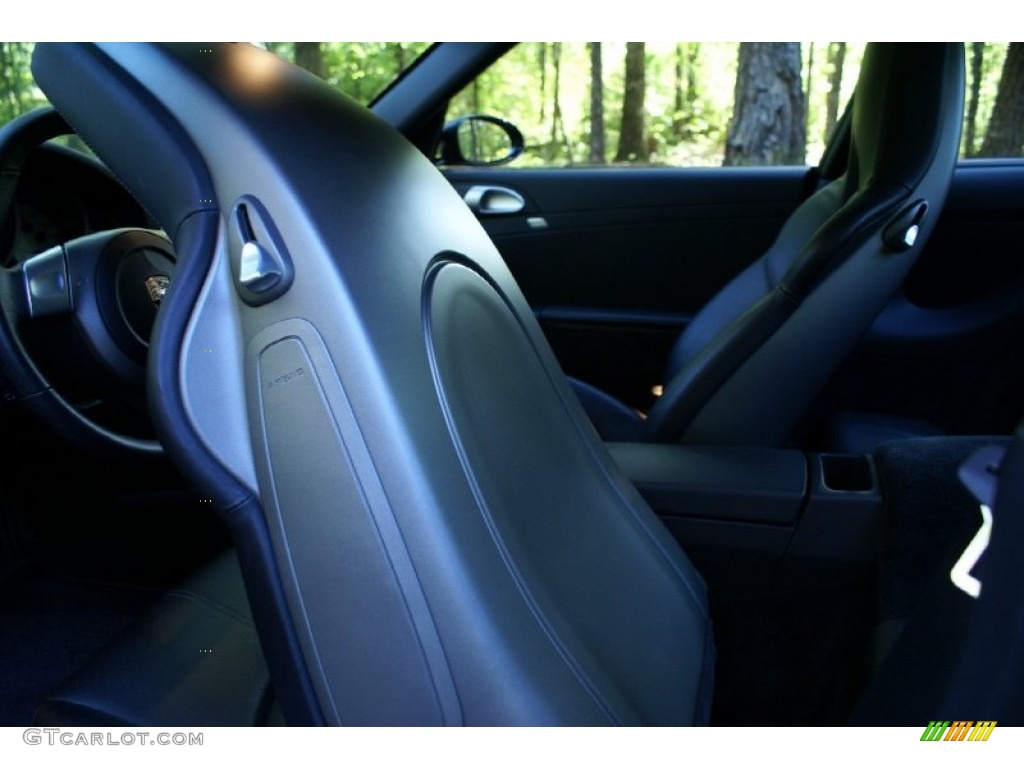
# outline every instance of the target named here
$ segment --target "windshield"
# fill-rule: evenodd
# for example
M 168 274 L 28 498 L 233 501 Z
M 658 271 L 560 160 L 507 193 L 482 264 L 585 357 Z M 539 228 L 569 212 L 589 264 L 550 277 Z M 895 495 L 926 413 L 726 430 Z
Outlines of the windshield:
M 368 105 L 430 46 L 428 42 L 267 42 L 257 44 L 319 76 L 327 82 L 361 103 Z M 0 125 L 34 108 L 48 103 L 42 92 L 35 86 L 30 70 L 33 42 L 0 42 Z
M 426 42 L 271 42 L 261 44 L 268 50 L 289 61 L 293 62 L 322 78 L 328 83 L 363 104 L 368 105 L 431 45 Z
M 46 98 L 36 86 L 31 74 L 30 67 L 33 43 L 17 42 L 0 42 L 0 124 L 5 123 L 23 113 L 47 103 Z

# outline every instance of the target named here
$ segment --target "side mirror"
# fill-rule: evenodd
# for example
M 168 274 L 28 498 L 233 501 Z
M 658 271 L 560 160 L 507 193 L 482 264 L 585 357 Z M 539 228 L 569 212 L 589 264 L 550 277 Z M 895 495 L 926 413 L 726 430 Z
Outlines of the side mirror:
M 442 131 L 438 163 L 446 165 L 492 166 L 508 163 L 520 155 L 524 148 L 523 135 L 516 126 L 502 119 L 487 115 L 468 115 L 446 123 Z

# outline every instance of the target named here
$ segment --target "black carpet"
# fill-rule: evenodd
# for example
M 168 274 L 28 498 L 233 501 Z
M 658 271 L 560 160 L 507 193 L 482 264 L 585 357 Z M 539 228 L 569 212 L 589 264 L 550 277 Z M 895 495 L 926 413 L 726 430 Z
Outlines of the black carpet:
M 953 586 L 948 573 L 980 526 L 978 503 L 958 480 L 957 469 L 979 447 L 1007 443 L 1008 439 L 939 437 L 896 442 L 884 446 L 875 453 L 887 500 L 886 528 L 880 570 L 880 610 L 882 621 L 878 637 L 878 671 L 850 720 L 854 725 L 923 726 L 933 719 L 986 719 L 993 715 L 974 711 L 958 711 L 949 716 L 942 707 L 951 675 L 963 656 L 975 601 Z

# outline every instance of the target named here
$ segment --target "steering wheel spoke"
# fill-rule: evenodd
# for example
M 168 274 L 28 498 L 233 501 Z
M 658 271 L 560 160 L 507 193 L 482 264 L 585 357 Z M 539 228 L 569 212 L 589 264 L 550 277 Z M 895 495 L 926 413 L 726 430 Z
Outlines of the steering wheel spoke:
M 56 246 L 34 256 L 23 263 L 17 268 L 24 293 L 25 303 L 20 305 L 29 319 L 70 313 L 73 309 L 70 287 L 66 252 L 63 246 Z

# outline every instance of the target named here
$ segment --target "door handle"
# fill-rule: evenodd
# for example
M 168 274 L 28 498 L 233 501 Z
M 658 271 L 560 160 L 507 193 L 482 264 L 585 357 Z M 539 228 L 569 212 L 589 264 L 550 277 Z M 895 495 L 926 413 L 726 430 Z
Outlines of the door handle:
M 464 201 L 473 212 L 479 215 L 507 215 L 522 212 L 525 208 L 525 199 L 521 194 L 510 188 L 500 186 L 480 185 L 473 185 L 463 196 Z

